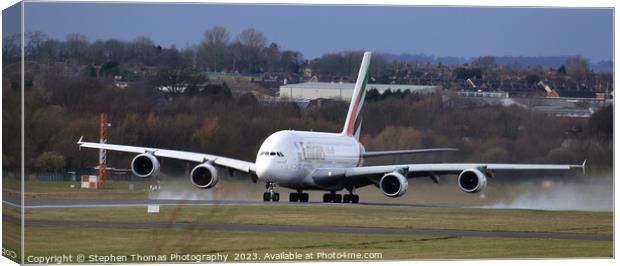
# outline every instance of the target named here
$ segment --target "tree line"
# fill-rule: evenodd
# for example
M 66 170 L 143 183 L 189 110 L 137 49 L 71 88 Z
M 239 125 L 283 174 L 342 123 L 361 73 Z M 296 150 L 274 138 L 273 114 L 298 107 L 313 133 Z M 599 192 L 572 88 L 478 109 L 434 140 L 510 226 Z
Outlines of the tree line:
M 308 61 L 300 51 L 282 49 L 276 42 L 270 42 L 265 34 L 253 28 L 246 29 L 233 37 L 225 27 L 216 26 L 204 31 L 201 42 L 181 49 L 174 46 L 164 47 L 156 44 L 148 37 L 140 36 L 131 41 L 123 41 L 114 39 L 90 41 L 86 36 L 78 33 L 69 34 L 62 40 L 51 38 L 40 32 L 25 32 L 25 52 L 26 60 L 41 63 L 65 62 L 73 66 L 81 66 L 81 70 L 94 76 L 121 76 L 135 79 L 137 75 L 149 75 L 149 70 L 153 68 L 155 73 L 159 68 L 187 68 L 196 71 L 256 74 L 269 72 L 278 73 L 302 74 L 304 68 L 312 69 L 312 74 L 325 81 L 352 80 L 356 76 L 363 51 L 346 51 L 335 53 L 328 53 Z M 479 78 L 494 79 L 502 76 L 517 75 L 524 69 L 517 61 L 507 64 L 498 64 L 493 56 L 481 56 L 468 63 L 458 64 L 447 68 L 442 62 L 434 63 L 394 58 L 388 54 L 375 54 L 373 58 L 372 76 L 379 81 L 386 83 L 409 76 L 425 76 L 432 75 L 446 79 L 446 73 L 450 79 L 464 80 L 470 78 Z M 580 56 L 567 57 L 563 65 L 557 69 L 557 73 L 564 74 L 573 79 L 578 83 L 591 83 L 607 76 L 599 77 L 591 70 L 587 59 Z M 5 63 L 20 61 L 20 35 L 3 37 L 3 56 Z M 537 79 L 545 79 L 544 75 L 540 70 Z
M 91 150 L 79 151 L 75 142 L 81 135 L 88 141 L 98 141 L 98 117 L 100 112 L 108 113 L 111 124 L 108 142 L 113 143 L 193 151 L 220 155 L 253 161 L 261 143 L 270 134 L 279 130 L 300 130 L 337 132 L 341 130 L 348 103 L 328 100 L 313 101 L 307 108 L 300 108 L 296 103 L 262 104 L 250 93 L 236 97 L 228 93 L 209 93 L 185 94 L 169 99 L 157 93 L 147 84 L 141 84 L 131 89 L 120 89 L 91 77 L 71 78 L 31 72 L 34 81 L 25 91 L 25 164 L 28 171 L 64 171 L 78 167 L 97 165 L 98 152 Z M 591 170 L 601 172 L 612 170 L 613 138 L 613 107 L 605 107 L 589 118 L 565 118 L 534 112 L 518 107 L 464 107 L 451 105 L 456 96 L 441 93 L 425 96 L 399 92 L 380 94 L 370 92 L 362 113 L 363 122 L 361 142 L 370 150 L 406 149 L 436 147 L 457 147 L 459 152 L 408 157 L 404 156 L 381 158 L 367 163 L 445 162 L 578 163 L 587 158 Z M 20 87 L 13 86 L 9 74 L 3 81 L 3 164 L 5 169 L 19 169 L 19 113 Z M 110 152 L 108 156 L 109 166 L 127 168 L 132 155 Z M 183 163 L 164 159 L 162 164 L 168 169 L 184 169 Z M 212 85 L 211 91 L 226 92 L 224 85 Z
M 61 41 L 49 38 L 40 33 L 28 33 L 26 50 L 25 95 L 25 164 L 29 171 L 64 171 L 77 167 L 92 166 L 97 163 L 97 153 L 92 151 L 78 151 L 75 141 L 84 134 L 86 140 L 98 140 L 98 117 L 100 112 L 107 112 L 113 125 L 109 131 L 109 141 L 113 143 L 150 146 L 218 154 L 253 161 L 261 141 L 274 131 L 287 129 L 335 132 L 341 130 L 348 103 L 322 100 L 314 102 L 307 108 L 301 108 L 294 103 L 262 104 L 251 94 L 234 96 L 227 84 L 210 82 L 201 72 L 208 71 L 236 71 L 247 73 L 278 71 L 296 73 L 308 65 L 316 75 L 355 78 L 362 51 L 331 53 L 307 62 L 299 52 L 280 49 L 276 43 L 268 44 L 265 35 L 251 28 L 232 39 L 224 28 L 215 27 L 205 32 L 201 45 L 181 49 L 160 47 L 144 36 L 131 41 L 107 40 L 90 41 L 80 34 L 71 34 Z M 450 101 L 459 101 L 449 93 L 422 96 L 405 92 L 380 93 L 369 90 L 363 113 L 362 143 L 370 150 L 446 147 L 460 148 L 458 153 L 412 157 L 383 158 L 374 162 L 462 161 L 575 163 L 588 158 L 594 171 L 609 171 L 612 167 L 613 107 L 605 107 L 590 118 L 561 118 L 514 107 L 471 107 L 453 106 Z M 3 163 L 6 169 L 19 169 L 21 79 L 18 44 L 8 36 L 3 46 Z M 423 75 L 436 68 L 442 73 L 451 71 L 442 65 L 414 65 L 386 60 L 381 56 L 374 56 L 370 82 L 389 82 L 392 76 Z M 468 69 L 479 68 L 472 74 L 481 75 L 493 71 L 495 64 L 491 58 L 482 58 Z M 116 75 L 135 76 L 135 84 L 125 89 L 115 87 L 108 79 Z M 127 167 L 131 155 L 110 152 L 109 165 L 117 167 Z M 165 165 L 174 168 L 183 168 L 179 162 L 165 161 Z M 165 93 L 159 90 L 161 86 L 170 87 Z
M 165 47 L 156 44 L 148 37 L 140 36 L 131 41 L 123 41 L 114 39 L 90 41 L 86 36 L 76 33 L 67 35 L 63 41 L 51 38 L 40 32 L 29 32 L 25 34 L 25 52 L 26 60 L 33 60 L 41 63 L 64 62 L 89 66 L 101 66 L 104 75 L 131 75 L 131 70 L 135 70 L 141 67 L 190 67 L 198 70 L 212 72 L 235 72 L 251 74 L 266 72 L 277 72 L 298 73 L 303 62 L 303 56 L 299 51 L 284 50 L 276 42 L 269 42 L 267 38 L 263 33 L 252 28 L 246 29 L 233 38 L 224 27 L 214 27 L 204 32 L 202 42 L 182 49 L 173 46 Z M 20 35 L 4 37 L 3 54 L 5 62 L 18 61 L 21 55 L 20 46 Z

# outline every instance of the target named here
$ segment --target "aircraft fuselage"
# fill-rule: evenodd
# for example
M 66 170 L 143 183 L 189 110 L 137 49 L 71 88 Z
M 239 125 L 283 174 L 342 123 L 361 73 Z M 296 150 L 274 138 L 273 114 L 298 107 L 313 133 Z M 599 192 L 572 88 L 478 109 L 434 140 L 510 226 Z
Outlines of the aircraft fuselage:
M 313 172 L 319 169 L 333 169 L 340 168 L 344 169 L 361 165 L 364 147 L 353 137 L 337 133 L 329 133 L 285 130 L 277 132 L 271 135 L 264 141 L 259 150 L 256 159 L 256 173 L 259 180 L 266 182 L 272 182 L 284 187 L 306 189 L 318 188 L 312 177 Z

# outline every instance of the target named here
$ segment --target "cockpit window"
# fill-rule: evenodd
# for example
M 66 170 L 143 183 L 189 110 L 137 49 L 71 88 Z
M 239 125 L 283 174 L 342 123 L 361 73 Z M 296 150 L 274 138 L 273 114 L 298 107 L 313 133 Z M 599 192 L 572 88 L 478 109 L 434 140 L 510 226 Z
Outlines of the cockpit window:
M 272 152 L 264 151 L 259 153 L 259 156 L 273 156 L 284 157 L 283 153 L 281 152 Z

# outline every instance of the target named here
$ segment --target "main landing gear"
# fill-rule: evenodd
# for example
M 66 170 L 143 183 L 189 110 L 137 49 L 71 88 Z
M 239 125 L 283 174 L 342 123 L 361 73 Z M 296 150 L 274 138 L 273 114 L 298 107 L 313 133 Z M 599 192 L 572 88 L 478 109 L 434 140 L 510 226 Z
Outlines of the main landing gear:
M 274 190 L 275 184 L 270 182 L 269 181 L 266 185 L 266 189 L 268 189 L 268 191 L 263 194 L 263 200 L 266 202 L 270 201 L 277 202 L 279 201 L 280 197 L 279 193 L 275 192 Z
M 323 202 L 326 203 L 342 203 L 340 202 L 347 203 L 359 203 L 359 195 L 353 194 L 350 192 L 349 194 L 345 194 L 344 196 L 340 194 L 337 194 L 334 190 L 330 193 L 324 194 L 323 197 Z
M 323 203 L 359 203 L 359 196 L 353 193 L 353 189 L 350 189 L 348 194 L 343 195 L 341 194 L 337 194 L 336 191 L 332 191 L 329 193 L 323 195 Z M 266 202 L 272 201 L 275 202 L 279 202 L 280 197 L 279 193 L 274 191 L 275 184 L 272 182 L 268 182 L 266 185 L 267 192 L 264 192 L 263 196 L 263 200 Z M 289 202 L 309 202 L 309 193 L 303 193 L 300 189 L 295 192 L 290 193 L 289 198 Z
M 289 201 L 292 202 L 308 202 L 309 198 L 309 197 L 308 193 L 302 193 L 301 189 L 300 191 L 299 189 L 296 193 L 294 192 L 290 193 L 289 197 Z
M 343 196 L 343 202 L 346 203 L 355 203 L 355 204 L 359 203 L 359 195 L 353 194 L 347 194 Z

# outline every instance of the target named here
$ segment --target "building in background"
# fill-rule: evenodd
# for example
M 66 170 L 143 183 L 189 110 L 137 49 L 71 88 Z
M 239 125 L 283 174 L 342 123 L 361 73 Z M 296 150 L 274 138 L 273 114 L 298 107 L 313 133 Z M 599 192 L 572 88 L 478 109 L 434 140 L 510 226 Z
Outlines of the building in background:
M 290 84 L 280 86 L 279 93 L 280 99 L 286 99 L 294 101 L 299 101 L 319 99 L 322 98 L 349 101 L 351 99 L 355 84 L 353 83 L 339 83 L 317 82 L 310 82 L 306 83 Z M 395 92 L 399 90 L 402 92 L 409 91 L 412 93 L 427 94 L 434 93 L 440 86 L 422 85 L 381 84 L 367 84 L 366 88 L 367 90 L 376 89 L 379 93 L 383 93 L 388 90 Z

